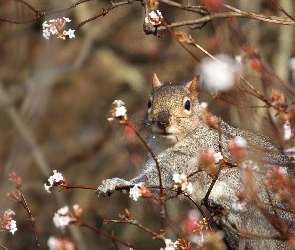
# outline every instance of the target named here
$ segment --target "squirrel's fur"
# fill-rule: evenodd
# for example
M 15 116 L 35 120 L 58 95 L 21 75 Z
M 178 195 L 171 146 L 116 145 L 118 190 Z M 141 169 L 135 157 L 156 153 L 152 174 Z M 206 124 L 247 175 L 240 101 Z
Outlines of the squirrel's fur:
M 278 204 L 263 183 L 266 171 L 275 165 L 286 166 L 290 159 L 282 153 L 280 149 L 264 137 L 232 127 L 220 120 L 214 128 L 201 122 L 200 107 L 198 100 L 199 87 L 196 78 L 186 84 L 162 84 L 154 74 L 153 83 L 153 88 L 149 102 L 146 123 L 150 130 L 148 138 L 148 144 L 156 155 L 160 166 L 163 185 L 169 187 L 173 185 L 172 175 L 175 173 L 188 175 L 195 173 L 189 180 L 193 183 L 193 197 L 197 203 L 201 204 L 212 182 L 212 176 L 191 161 L 201 151 L 205 152 L 212 149 L 216 152 L 221 152 L 232 165 L 232 167 L 216 164 L 220 171 L 209 197 L 210 202 L 228 212 L 226 216 L 219 214 L 221 227 L 225 232 L 226 242 L 231 249 L 238 249 L 240 240 L 239 232 L 249 232 L 253 237 L 245 236 L 245 249 L 287 249 L 286 242 L 269 238 L 280 235 L 279 230 L 288 230 L 274 227 L 269 221 L 269 217 L 277 214 L 286 224 L 292 224 L 295 220 L 293 214 L 279 210 L 275 211 L 266 204 L 264 210 L 252 204 L 247 203 L 244 210 L 234 209 L 233 204 L 237 198 L 235 192 L 245 190 L 253 195 L 253 189 L 259 201 L 269 204 Z M 154 159 L 150 157 L 142 173 L 137 177 L 129 181 L 116 178 L 104 180 L 97 190 L 97 194 L 108 195 L 114 191 L 117 184 L 124 185 L 136 184 L 142 180 L 147 185 L 159 185 L 158 174 Z M 228 143 L 237 136 L 243 137 L 247 142 L 247 153 L 243 163 L 237 163 L 230 153 Z M 252 170 L 250 165 L 257 166 L 256 170 Z M 243 169 L 242 165 L 249 166 Z

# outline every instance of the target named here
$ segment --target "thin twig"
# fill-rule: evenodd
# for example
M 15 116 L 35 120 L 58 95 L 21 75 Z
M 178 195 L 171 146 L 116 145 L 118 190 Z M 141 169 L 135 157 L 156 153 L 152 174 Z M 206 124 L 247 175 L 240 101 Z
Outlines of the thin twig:
M 159 163 L 157 159 L 157 157 L 153 151 L 149 146 L 146 141 L 139 133 L 132 123 L 129 122 L 129 120 L 125 120 L 125 125 L 132 129 L 137 136 L 141 141 L 147 149 L 153 158 L 155 162 L 157 169 L 159 181 L 160 191 L 160 195 L 161 213 L 160 211 L 161 219 L 161 231 L 163 231 L 164 233 L 165 223 L 166 214 L 165 209 L 165 204 L 164 189 L 162 180 L 161 171 Z
M 0 248 L 4 250 L 9 250 L 9 249 L 5 247 L 1 244 L 0 243 Z
M 31 5 L 23 0 L 14 0 L 17 2 L 21 3 L 25 5 L 30 9 L 37 15 L 39 14 L 39 10 L 36 9 Z
M 228 103 L 236 106 L 240 108 L 267 108 L 270 106 L 266 105 L 256 105 L 248 106 L 242 105 L 240 104 L 226 99 L 217 94 L 216 94 L 212 97 L 220 100 L 221 100 Z
M 136 249 L 138 250 L 142 249 L 130 243 L 124 241 L 119 238 L 104 231 L 96 227 L 94 227 L 80 220 L 76 223 L 80 226 L 85 227 L 95 231 L 109 238 L 110 239 L 120 243 L 130 248 Z
M 14 201 L 20 203 L 24 208 L 28 214 L 30 218 L 29 220 L 31 223 L 32 228 L 34 236 L 37 249 L 38 250 L 40 249 L 40 245 L 38 239 L 36 231 L 36 219 L 33 215 L 27 203 L 23 192 L 21 186 L 21 179 L 14 171 L 8 176 L 10 176 L 9 180 L 13 181 L 15 185 L 15 187 L 18 191 L 18 197 L 13 191 L 8 193 L 8 196 L 12 198 L 13 200 Z
M 227 224 L 223 223 L 222 225 L 223 227 L 228 229 L 235 234 L 236 234 L 241 237 L 249 239 L 254 239 L 261 240 L 266 239 L 275 240 L 282 240 L 282 236 L 266 236 L 255 234 L 249 232 L 236 229 L 237 228 L 235 224 L 234 225 L 228 220 L 227 220 L 230 225 L 231 223 L 231 227 Z M 232 229 L 235 228 L 235 230 Z
M 174 7 L 184 10 L 200 14 L 201 15 L 208 15 L 209 13 L 209 11 L 203 6 L 198 6 L 186 5 L 178 3 L 173 1 L 165 0 L 158 0 L 158 2 Z
M 84 189 L 97 190 L 97 187 L 87 186 L 71 185 L 70 185 L 64 184 L 66 185 L 61 185 L 62 187 L 60 191 L 67 189 L 76 189 L 74 188 L 80 189 Z
M 224 13 L 215 13 L 197 19 L 170 23 L 172 24 L 166 25 L 170 28 L 179 27 L 192 25 L 201 24 L 218 19 L 230 18 L 232 17 L 241 18 L 245 18 L 256 19 L 261 21 L 274 23 L 278 24 L 289 25 L 295 25 L 295 21 L 290 21 L 292 20 L 286 21 L 281 20 L 284 18 L 280 18 L 275 16 L 271 16 L 270 19 L 266 18 L 262 19 L 264 18 L 259 19 L 260 15 L 252 13 L 252 17 L 249 13 L 249 16 L 236 12 L 226 12 Z M 167 29 L 166 26 L 161 26 L 156 29 L 160 31 Z
M 189 199 L 190 201 L 194 203 L 194 204 L 198 209 L 201 213 L 204 219 L 205 218 L 206 220 L 210 231 L 213 232 L 213 230 L 210 224 L 209 219 L 199 204 L 195 202 L 193 198 L 186 193 L 183 192 L 183 195 Z
M 169 26 L 165 21 L 166 20 L 162 19 L 162 23 L 163 23 L 167 30 L 180 45 L 194 58 L 198 61 L 200 61 L 200 58 L 199 58 L 195 55 L 186 47 L 184 43 L 179 40 L 179 39 Z
M 260 14 L 245 12 L 231 6 L 226 4 L 223 4 L 223 6 L 231 10 L 244 16 L 249 18 L 254 19 L 261 21 L 273 23 L 287 25 L 295 25 L 295 21 L 291 20 L 289 20 L 286 18 L 279 17 L 275 16 L 268 16 Z
M 14 0 L 16 1 L 24 4 L 29 7 L 29 8 L 35 12 L 35 16 L 33 18 L 26 20 L 14 20 L 3 18 L 0 17 L 0 21 L 6 22 L 14 24 L 23 24 L 32 22 L 37 20 L 45 16 L 53 14 L 58 13 L 64 12 L 74 8 L 78 5 L 85 2 L 92 1 L 90 0 L 80 0 L 75 3 L 72 4 L 68 7 L 61 9 L 54 10 L 45 12 L 36 9 L 31 5 L 23 1 L 19 0 Z
M 97 15 L 94 16 L 90 18 L 85 20 L 78 25 L 75 30 L 77 31 L 79 29 L 84 25 L 89 22 L 94 20 L 102 16 L 103 17 L 105 16 L 113 9 L 123 5 L 129 5 L 135 2 L 140 0 L 127 0 L 127 1 L 115 3 L 113 2 L 111 2 L 112 5 L 108 8 L 107 9 L 103 9 L 103 11 Z
M 40 245 L 38 239 L 36 231 L 36 219 L 31 212 L 27 203 L 24 195 L 21 189 L 21 188 L 18 189 L 20 192 L 22 200 L 20 202 L 23 206 L 27 212 L 30 218 L 29 220 L 31 223 L 32 228 L 34 236 L 37 249 L 38 250 L 40 249 Z
M 85 2 L 91 1 L 93 0 L 81 0 L 77 1 L 78 2 L 72 4 L 68 7 L 58 10 L 54 10 L 46 12 L 46 16 L 47 15 L 58 13 L 67 11 L 74 8 L 79 5 Z
M 127 126 L 133 130 L 133 131 L 141 141 L 149 152 L 153 158 L 155 162 L 158 171 L 159 181 L 160 191 L 160 195 L 162 194 L 163 196 L 163 186 L 161 174 L 161 171 L 159 163 L 157 159 L 157 157 L 153 151 L 149 146 L 146 141 L 139 133 L 135 127 L 134 127 L 132 123 L 129 122 L 129 120 L 126 121 L 126 126 Z
M 129 219 L 125 218 L 127 219 L 117 220 L 107 220 L 107 222 L 120 223 L 125 223 L 134 225 L 147 232 L 152 235 L 155 239 L 160 239 L 165 240 L 165 238 L 163 234 L 158 234 L 154 232 L 148 228 L 139 223 L 137 220 Z
M 291 19 L 295 21 L 294 17 L 288 13 L 287 13 L 283 7 L 273 0 L 268 0 L 274 5 L 282 12 Z

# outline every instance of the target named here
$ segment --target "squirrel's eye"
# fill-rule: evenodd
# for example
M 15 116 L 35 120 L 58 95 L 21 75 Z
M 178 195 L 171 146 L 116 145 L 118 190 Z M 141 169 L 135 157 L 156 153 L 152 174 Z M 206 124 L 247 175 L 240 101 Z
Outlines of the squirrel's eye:
M 152 103 L 150 99 L 148 102 L 148 109 L 150 109 L 152 105 Z
M 189 100 L 186 101 L 184 106 L 187 111 L 190 111 L 191 105 Z

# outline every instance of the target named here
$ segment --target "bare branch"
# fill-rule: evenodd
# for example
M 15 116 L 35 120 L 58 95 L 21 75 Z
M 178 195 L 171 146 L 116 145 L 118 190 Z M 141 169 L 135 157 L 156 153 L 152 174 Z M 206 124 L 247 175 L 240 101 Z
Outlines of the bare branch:
M 101 234 L 107 237 L 128 247 L 135 249 L 139 250 L 142 249 L 130 243 L 124 241 L 115 236 L 108 233 L 96 227 L 94 227 L 80 220 L 80 221 L 77 222 L 78 225 L 84 227 L 88 228 Z
M 111 2 L 111 6 L 109 8 L 105 9 L 103 9 L 103 11 L 97 15 L 94 16 L 82 22 L 77 26 L 75 30 L 77 31 L 79 29 L 84 25 L 89 22 L 94 20 L 102 16 L 105 16 L 113 9 L 123 5 L 129 5 L 135 2 L 140 0 L 127 0 L 127 1 L 115 3 L 113 2 Z
M 260 14 L 245 12 L 233 7 L 229 5 L 223 4 L 225 7 L 235 12 L 240 14 L 245 17 L 258 20 L 261 21 L 273 23 L 287 25 L 295 25 L 295 21 L 287 18 L 285 18 L 274 16 L 268 16 Z
M 288 13 L 287 13 L 283 7 L 273 0 L 268 0 L 274 5 L 282 12 L 291 19 L 295 21 L 294 17 L 292 16 Z

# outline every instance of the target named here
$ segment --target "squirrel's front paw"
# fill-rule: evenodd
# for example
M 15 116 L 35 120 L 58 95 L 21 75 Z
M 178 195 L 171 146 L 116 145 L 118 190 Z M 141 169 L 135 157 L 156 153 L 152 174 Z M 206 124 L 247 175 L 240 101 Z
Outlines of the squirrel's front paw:
M 116 190 L 116 186 L 127 186 L 132 185 L 131 183 L 122 179 L 118 178 L 113 178 L 111 179 L 107 179 L 102 181 L 102 183 L 98 188 L 96 191 L 96 193 L 99 197 L 101 195 L 104 196 L 109 196 Z M 124 193 L 124 190 L 120 190 L 123 191 Z

